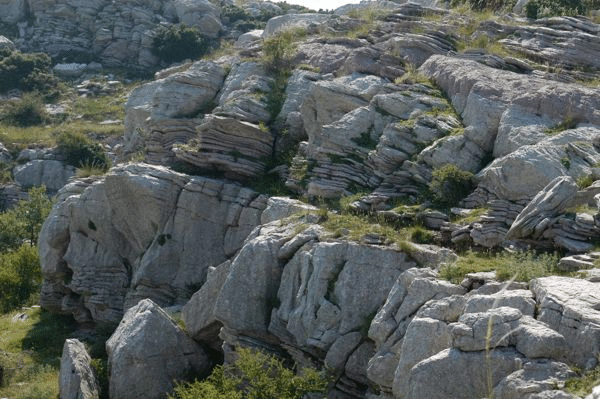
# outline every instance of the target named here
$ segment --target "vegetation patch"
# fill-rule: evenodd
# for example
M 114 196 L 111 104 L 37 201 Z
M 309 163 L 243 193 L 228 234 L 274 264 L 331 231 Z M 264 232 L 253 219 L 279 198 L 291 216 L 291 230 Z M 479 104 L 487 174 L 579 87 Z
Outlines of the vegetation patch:
M 578 397 L 587 397 L 587 395 L 592 393 L 593 388 L 599 384 L 600 384 L 600 365 L 591 370 L 585 372 L 581 370 L 575 370 L 579 375 L 566 381 L 565 385 L 566 391 Z
M 110 161 L 100 145 L 96 142 L 90 139 L 84 135 L 70 132 L 64 132 L 57 138 L 58 150 L 65 158 L 67 164 L 77 167 L 101 169 L 107 170 L 110 165 Z
M 465 275 L 470 273 L 496 271 L 496 277 L 502 281 L 513 279 L 517 281 L 529 282 L 532 279 L 545 276 L 560 274 L 556 267 L 560 258 L 559 254 L 537 253 L 532 251 L 524 252 L 510 252 L 504 251 L 496 254 L 488 252 L 478 252 L 468 251 L 452 264 L 443 266 L 440 270 L 440 277 L 457 284 L 461 282 Z
M 362 132 L 359 137 L 354 137 L 350 139 L 359 146 L 370 150 L 374 150 L 378 144 L 377 140 L 374 140 L 371 136 L 369 132 Z
M 548 135 L 555 135 L 566 130 L 573 129 L 577 127 L 577 121 L 572 117 L 566 117 L 563 121 L 559 123 L 552 127 L 546 129 L 545 132 Z
M 461 170 L 456 165 L 448 164 L 432 170 L 432 179 L 428 187 L 433 199 L 435 203 L 442 207 L 450 207 L 455 206 L 474 189 L 474 183 L 473 179 L 474 175 L 470 172 Z
M 311 393 L 324 394 L 330 379 L 323 373 L 310 368 L 303 368 L 298 375 L 292 370 L 285 367 L 282 361 L 259 351 L 240 348 L 238 351 L 239 357 L 234 363 L 229 365 L 217 366 L 206 380 L 176 386 L 174 395 L 170 399 L 231 399 L 256 398 L 300 399 Z
M 153 54 L 167 63 L 179 62 L 188 59 L 196 59 L 207 53 L 210 48 L 210 41 L 195 28 L 186 26 L 185 24 L 175 24 L 167 27 L 160 27 L 154 36 L 151 49 Z
M 51 314 L 37 307 L 12 312 L 0 316 L 0 351 L 2 355 L 0 359 L 0 366 L 3 370 L 3 383 L 0 388 L 0 397 L 24 399 L 56 399 L 59 393 L 58 382 L 60 360 L 65 339 L 73 335 L 75 324 L 72 318 Z
M 46 53 L 22 53 L 18 50 L 2 49 L 0 52 L 0 92 L 5 92 L 14 89 L 24 90 L 28 91 L 33 90 L 46 91 L 55 86 L 57 82 L 51 72 L 51 59 Z
M 39 94 L 35 93 L 25 94 L 21 99 L 11 101 L 6 104 L 2 113 L 2 121 L 8 124 L 21 127 L 26 127 L 38 125 L 44 123 L 48 120 L 48 116 L 41 98 Z

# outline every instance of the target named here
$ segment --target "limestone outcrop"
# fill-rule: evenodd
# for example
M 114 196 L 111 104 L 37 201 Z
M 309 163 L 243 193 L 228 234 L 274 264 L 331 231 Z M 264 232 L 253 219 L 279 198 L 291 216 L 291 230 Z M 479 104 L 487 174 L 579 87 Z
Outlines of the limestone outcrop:
M 461 51 L 453 11 L 381 1 L 381 7 L 395 10 L 375 18 L 368 35 L 358 31 L 362 19 L 346 7 L 333 15 L 289 13 L 269 20 L 264 29 L 229 34 L 236 44 L 213 60 L 190 61 L 156 73 L 155 80 L 132 91 L 126 106 L 124 154 L 143 153 L 146 163 L 119 164 L 103 176 L 71 181 L 58 192 L 56 205 L 42 229 L 39 245 L 44 280 L 40 304 L 50 311 L 71 315 L 80 323 L 122 323 L 108 343 L 111 397 L 157 397 L 172 389 L 172 382 L 190 373 L 202 378 L 212 365 L 208 358 L 234 361 L 237 347 L 259 348 L 299 364 L 326 368 L 334 374 L 328 397 L 344 399 L 455 398 L 569 398 L 564 382 L 574 375 L 573 366 L 587 371 L 597 367 L 600 351 L 600 286 L 599 253 L 591 252 L 600 235 L 600 89 L 574 80 L 596 77 L 599 26 L 590 20 L 567 17 L 540 20 L 525 27 L 493 21 L 479 22 L 467 44 L 474 46 L 491 38 L 530 57 L 529 63 L 513 56 L 491 54 L 490 48 Z M 214 33 L 220 29 L 217 6 L 203 1 L 152 1 L 143 10 L 135 3 L 108 4 L 100 0 L 86 5 L 68 5 L 63 15 L 91 18 L 114 10 L 116 26 L 130 10 L 133 23 L 72 42 L 70 50 L 84 49 L 92 42 L 106 65 L 154 62 L 147 52 L 152 24 L 185 21 Z M 558 269 L 579 272 L 576 277 L 544 277 L 525 282 L 499 282 L 494 271 L 467 274 L 462 282 L 443 278 L 463 249 L 503 248 L 513 251 L 528 248 L 565 251 Z M 432 180 L 449 164 L 472 173 L 472 191 L 455 207 L 437 207 Z M 276 179 L 302 199 L 321 204 L 359 193 L 331 213 L 285 196 L 268 197 L 244 186 Z M 266 64 L 263 42 L 289 26 L 304 28 L 292 54 Z M 407 236 L 398 239 L 371 232 L 357 233 L 344 226 L 328 229 L 328 221 L 359 216 Z M 58 10 L 42 11 L 41 3 L 32 8 L 38 23 L 24 28 L 24 35 L 40 35 L 39 26 L 58 20 Z M 283 12 L 281 7 L 266 2 L 245 4 L 243 10 L 257 18 L 264 12 Z M 538 62 L 572 57 L 561 72 L 541 71 Z M 179 306 L 187 332 L 181 331 L 160 307 Z M 49 161 L 28 151 L 22 155 L 22 170 Z M 19 15 L 19 7 L 6 10 L 8 20 Z M 60 51 L 65 27 L 51 51 Z M 446 177 L 442 187 L 452 189 L 452 176 Z M 196 175 L 173 172 L 175 166 Z M 593 72 L 576 70 L 578 64 Z M 15 168 L 17 182 L 24 181 Z
M 204 34 L 215 37 L 222 29 L 219 8 L 206 0 L 193 1 L 183 0 L 158 0 L 141 3 L 137 1 L 114 2 L 107 0 L 100 0 L 89 2 L 57 2 L 45 0 L 11 1 L 6 13 L 1 14 L 4 23 L 24 23 L 17 45 L 23 50 L 32 51 L 42 51 L 60 59 L 77 55 L 89 58 L 96 58 L 105 66 L 117 67 L 129 65 L 138 68 L 148 68 L 157 65 L 158 60 L 151 52 L 152 41 L 157 27 L 161 24 L 170 24 L 180 21 L 190 26 L 196 27 Z
M 100 179 L 90 179 L 68 185 L 58 193 L 59 199 L 40 235 L 40 251 L 45 282 L 42 291 L 41 305 L 46 308 L 65 314 L 73 314 L 78 321 L 95 321 L 118 322 L 126 309 L 134 305 L 141 299 L 150 298 L 162 306 L 185 302 L 205 280 L 208 267 L 218 265 L 236 252 L 252 229 L 259 224 L 262 211 L 266 205 L 266 197 L 241 187 L 206 178 L 195 178 L 170 171 L 162 167 L 132 164 L 118 167 Z

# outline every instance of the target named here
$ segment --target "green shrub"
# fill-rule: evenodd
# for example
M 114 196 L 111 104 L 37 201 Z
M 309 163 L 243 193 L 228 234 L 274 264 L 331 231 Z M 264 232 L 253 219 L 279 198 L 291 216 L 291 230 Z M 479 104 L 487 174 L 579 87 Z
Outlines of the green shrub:
M 421 227 L 416 227 L 412 230 L 411 235 L 411 241 L 421 244 L 430 244 L 434 242 L 435 238 L 434 234 L 430 231 Z
M 36 243 L 43 223 L 50 211 L 52 206 L 52 201 L 47 197 L 45 187 L 37 187 L 29 190 L 29 199 L 20 201 L 14 207 L 7 211 L 0 214 L 0 251 L 3 252 L 17 249 L 28 240 L 32 246 Z
M 230 22 L 228 23 L 233 23 L 240 20 L 247 20 L 251 18 L 251 17 L 245 10 L 240 7 L 233 5 L 225 5 L 221 10 L 221 18 L 226 19 Z
M 289 29 L 291 30 L 286 30 L 264 40 L 263 45 L 263 50 L 265 62 L 268 68 L 276 73 L 282 70 L 289 70 L 292 66 L 293 59 L 296 54 L 296 46 L 295 41 L 306 35 L 306 31 L 302 29 Z
M 429 185 L 429 189 L 434 201 L 439 205 L 445 207 L 449 207 L 457 205 L 459 201 L 469 194 L 474 189 L 473 176 L 471 172 L 461 170 L 456 165 L 448 164 L 438 168 L 434 169 L 432 173 L 432 180 Z
M 43 103 L 39 94 L 26 94 L 19 100 L 8 103 L 3 113 L 2 118 L 8 124 L 24 127 L 39 125 L 47 121 L 48 116 Z
M 260 352 L 246 349 L 239 349 L 239 358 L 233 365 L 217 366 L 206 380 L 180 385 L 175 388 L 175 395 L 170 399 L 232 399 L 253 398 L 302 399 L 306 393 L 324 393 L 328 383 L 327 379 L 324 374 L 313 369 L 303 369 L 300 375 L 296 375 L 293 371 L 285 367 L 281 361 L 273 357 Z
M 530 0 L 525 7 L 526 16 L 533 19 L 557 16 L 572 16 L 585 14 L 594 9 L 596 9 L 600 6 L 600 2 L 596 0 Z
M 186 59 L 192 59 L 200 57 L 209 50 L 209 39 L 204 36 L 195 28 L 189 27 L 184 24 L 177 24 L 167 27 L 163 27 L 159 28 L 153 40 L 152 47 L 152 53 L 161 59 L 169 63 L 182 61 Z
M 101 169 L 107 170 L 110 165 L 110 161 L 100 145 L 82 134 L 70 132 L 64 132 L 57 138 L 58 150 L 65 159 L 66 163 L 75 167 L 94 167 L 96 170 Z
M 4 50 L 0 52 L 0 92 L 4 92 L 12 89 L 31 90 L 45 90 L 55 85 L 55 80 L 50 71 L 51 61 L 50 57 L 43 53 L 32 53 L 28 54 L 17 51 Z
M 25 244 L 15 250 L 7 252 L 0 255 L 0 310 L 4 313 L 21 306 L 34 294 L 38 292 L 41 282 L 41 275 L 39 258 L 37 247 Z

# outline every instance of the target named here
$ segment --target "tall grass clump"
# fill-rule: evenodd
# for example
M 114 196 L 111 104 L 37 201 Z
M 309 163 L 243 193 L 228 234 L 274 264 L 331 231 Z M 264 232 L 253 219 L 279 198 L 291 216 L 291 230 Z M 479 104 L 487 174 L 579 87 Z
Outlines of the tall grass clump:
M 533 279 L 558 273 L 556 267 L 560 258 L 559 254 L 553 253 L 537 253 L 533 251 L 511 252 L 506 251 L 495 254 L 487 252 L 483 252 L 477 253 L 472 251 L 468 251 L 452 264 L 443 266 L 440 270 L 440 277 L 455 283 L 460 283 L 466 274 L 471 273 L 495 271 L 498 279 L 502 281 L 511 280 L 527 282 Z
M 48 117 L 44 104 L 39 94 L 30 93 L 25 95 L 20 99 L 11 101 L 6 104 L 2 113 L 2 121 L 8 124 L 21 127 L 28 127 L 42 124 L 47 121 Z

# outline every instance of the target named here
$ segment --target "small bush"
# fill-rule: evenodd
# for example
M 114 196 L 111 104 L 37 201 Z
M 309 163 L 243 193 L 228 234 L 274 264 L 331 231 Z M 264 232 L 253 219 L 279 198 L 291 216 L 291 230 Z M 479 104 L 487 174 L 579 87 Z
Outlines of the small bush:
M 88 138 L 84 135 L 70 132 L 64 132 L 57 138 L 58 150 L 65 158 L 66 163 L 75 167 L 92 167 L 96 170 L 107 170 L 110 165 L 110 161 L 100 145 Z
M 598 8 L 599 4 L 597 0 L 530 0 L 525 7 L 525 12 L 527 17 L 533 19 L 544 18 L 556 16 L 568 16 L 583 15 L 594 9 Z
M 421 244 L 429 244 L 433 243 L 435 238 L 434 234 L 430 231 L 420 227 L 415 227 L 411 233 L 411 241 Z
M 221 18 L 226 19 L 230 22 L 228 23 L 233 23 L 240 20 L 246 20 L 252 17 L 243 9 L 237 6 L 233 5 L 225 5 L 221 10 Z
M 160 27 L 153 40 L 152 47 L 152 53 L 161 59 L 169 63 L 178 62 L 188 59 L 192 59 L 200 57 L 209 50 L 209 39 L 203 36 L 196 28 L 189 27 L 184 24 L 177 24 L 167 27 Z
M 432 180 L 428 186 L 434 201 L 439 205 L 445 207 L 449 207 L 457 205 L 459 201 L 469 194 L 474 189 L 473 176 L 471 172 L 461 170 L 456 165 L 448 164 L 433 170 L 432 175 Z
M 40 96 L 35 94 L 27 94 L 20 100 L 9 103 L 4 110 L 2 119 L 9 124 L 22 127 L 26 127 L 39 125 L 47 121 L 48 116 Z
M 211 375 L 204 381 L 197 381 L 192 383 L 181 385 L 175 388 L 175 395 L 170 399 L 231 399 L 256 398 L 301 399 L 308 393 L 324 393 L 327 386 L 328 381 L 323 374 L 313 369 L 304 369 L 300 375 L 296 375 L 293 371 L 285 367 L 281 361 L 273 357 L 260 352 L 246 349 L 239 349 L 240 357 L 234 364 L 216 367 Z
M 285 70 L 289 70 L 292 66 L 293 57 L 296 55 L 296 48 L 295 41 L 306 35 L 306 31 L 301 29 L 291 29 L 289 30 L 283 31 L 269 38 L 264 40 L 263 47 L 264 58 L 267 66 L 271 71 L 278 72 Z
M 24 244 L 16 250 L 7 252 L 0 255 L 0 310 L 4 313 L 21 306 L 35 293 L 37 293 L 41 283 L 41 275 L 39 257 L 36 247 L 26 244 Z
M 583 175 L 577 178 L 576 182 L 578 186 L 580 189 L 584 189 L 590 186 L 595 182 L 595 178 L 590 174 L 588 175 Z
M 50 57 L 43 53 L 32 53 L 28 54 L 17 51 L 3 50 L 0 54 L 0 92 L 4 92 L 12 89 L 31 90 L 45 90 L 55 85 L 55 80 L 50 71 L 51 61 Z
M 0 215 L 0 251 L 4 252 L 16 250 L 28 240 L 30 245 L 34 245 L 37 241 L 42 224 L 50 212 L 52 205 L 52 201 L 48 198 L 44 187 L 29 189 L 29 199 L 20 201 L 14 207 Z

